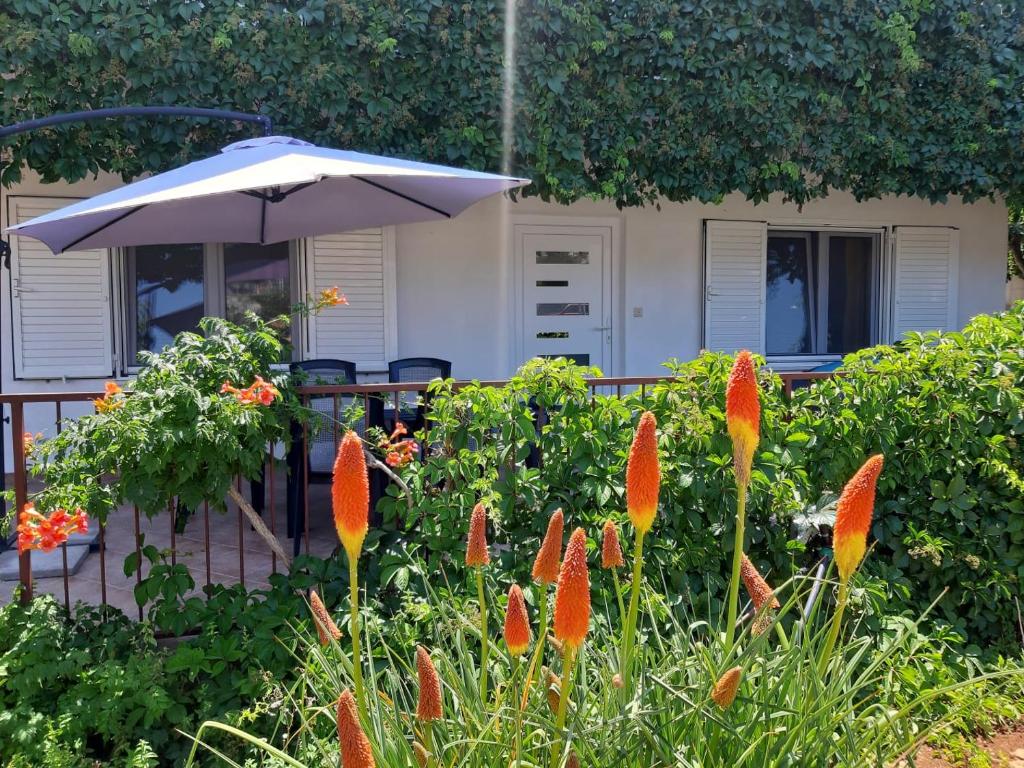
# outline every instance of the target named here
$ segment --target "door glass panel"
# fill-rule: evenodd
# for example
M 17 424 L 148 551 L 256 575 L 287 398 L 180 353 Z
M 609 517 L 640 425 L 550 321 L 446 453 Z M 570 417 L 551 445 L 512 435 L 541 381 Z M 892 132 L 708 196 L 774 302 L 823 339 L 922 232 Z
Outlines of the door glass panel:
M 570 361 L 576 365 L 581 366 L 586 366 L 590 365 L 590 355 L 581 353 L 565 353 L 563 354 L 542 354 L 538 356 L 544 359 L 554 359 L 563 358 Z
M 586 302 L 545 302 L 536 304 L 538 316 L 585 316 L 590 314 L 590 305 Z
M 269 245 L 247 244 L 224 244 L 225 297 L 226 319 L 236 323 L 243 321 L 246 312 L 251 311 L 266 320 L 289 312 L 291 304 L 289 254 L 289 244 L 285 242 Z
M 536 264 L 589 264 L 589 251 L 545 251 L 536 251 Z
M 801 236 L 769 236 L 767 249 L 766 332 L 766 350 L 769 355 L 803 354 L 812 353 L 812 321 L 814 309 L 811 293 L 815 278 L 809 238 Z
M 569 338 L 569 333 L 566 331 L 544 331 L 536 333 L 536 338 L 541 339 L 565 339 Z
M 203 246 L 199 244 L 181 244 L 177 245 L 148 245 L 131 248 L 128 253 L 128 299 L 134 310 L 129 312 L 128 322 L 135 327 L 128 332 L 129 362 L 139 362 L 138 354 L 143 351 L 158 352 L 170 344 L 179 332 L 195 330 L 204 314 L 204 273 Z
M 568 280 L 536 280 L 536 287 L 568 287 Z
M 871 280 L 872 238 L 861 236 L 843 236 L 831 235 L 829 241 L 827 352 L 831 354 L 845 354 L 870 345 L 871 311 Z

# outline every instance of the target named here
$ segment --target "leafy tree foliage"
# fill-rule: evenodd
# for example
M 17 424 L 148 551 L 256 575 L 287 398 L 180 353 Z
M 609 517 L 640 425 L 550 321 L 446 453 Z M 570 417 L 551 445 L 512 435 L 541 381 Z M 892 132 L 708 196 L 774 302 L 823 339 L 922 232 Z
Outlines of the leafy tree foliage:
M 1024 20 L 1019 4 L 997 0 L 545 0 L 516 4 L 515 50 L 505 52 L 506 3 L 488 0 L 447 3 L 440 0 L 314 0 L 268 3 L 251 0 L 167 0 L 9 0 L 0 11 L 0 49 L 4 74 L 0 116 L 4 123 L 76 109 L 133 104 L 204 105 L 262 112 L 273 117 L 277 129 L 312 141 L 493 170 L 503 168 L 503 72 L 506 61 L 515 75 L 508 168 L 535 181 L 526 192 L 562 202 L 595 196 L 634 206 L 661 198 L 715 200 L 734 190 L 760 201 L 776 191 L 799 203 L 842 188 L 861 198 L 891 193 L 919 195 L 937 201 L 956 193 L 968 199 L 1018 191 L 1024 179 Z M 10 184 L 27 164 L 48 179 L 74 180 L 103 169 L 131 177 L 208 154 L 239 135 L 238 126 L 166 119 L 94 123 L 32 133 L 14 140 L 2 174 Z

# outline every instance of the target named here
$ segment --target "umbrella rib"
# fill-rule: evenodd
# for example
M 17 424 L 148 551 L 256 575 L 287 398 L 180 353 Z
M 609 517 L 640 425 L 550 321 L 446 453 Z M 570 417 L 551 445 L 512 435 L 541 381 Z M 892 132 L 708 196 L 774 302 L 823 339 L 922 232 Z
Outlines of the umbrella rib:
M 146 207 L 147 204 L 143 204 L 129 210 L 67 244 L 61 250 L 62 253 L 74 247 L 85 240 L 93 236 L 133 214 Z
M 362 182 L 424 208 L 450 219 L 452 215 L 444 210 L 431 205 L 415 198 L 359 175 L 353 175 L 352 178 Z

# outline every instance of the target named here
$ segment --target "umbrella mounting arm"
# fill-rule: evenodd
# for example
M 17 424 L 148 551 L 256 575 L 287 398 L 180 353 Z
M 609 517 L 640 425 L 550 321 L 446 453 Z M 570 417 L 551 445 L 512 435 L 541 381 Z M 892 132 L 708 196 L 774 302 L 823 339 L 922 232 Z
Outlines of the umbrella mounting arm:
M 317 182 L 307 182 L 295 185 L 289 189 L 283 190 L 278 186 L 272 187 L 269 191 L 239 190 L 239 193 L 256 198 L 266 203 L 277 203 L 282 202 L 291 195 L 316 183 Z

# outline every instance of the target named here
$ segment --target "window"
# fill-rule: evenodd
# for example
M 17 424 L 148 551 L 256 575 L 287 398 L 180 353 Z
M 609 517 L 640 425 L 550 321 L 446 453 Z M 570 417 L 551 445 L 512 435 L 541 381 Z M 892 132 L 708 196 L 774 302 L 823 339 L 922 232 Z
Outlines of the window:
M 876 279 L 879 244 L 877 235 L 852 233 L 782 231 L 770 230 L 767 237 L 765 340 L 766 353 L 771 356 L 814 355 L 842 355 L 870 345 L 877 336 L 877 314 Z
M 266 319 L 288 312 L 297 295 L 293 283 L 293 249 L 288 242 L 268 245 L 248 244 L 194 244 L 134 247 L 128 250 L 125 269 L 126 347 L 125 363 L 130 367 L 138 365 L 140 351 L 160 352 L 178 333 L 197 329 L 199 318 L 208 315 L 222 316 L 239 323 L 249 310 Z

